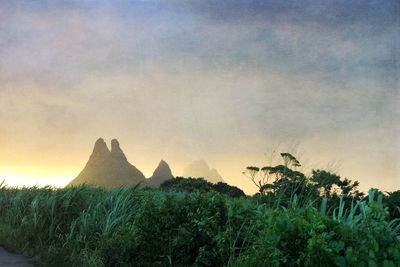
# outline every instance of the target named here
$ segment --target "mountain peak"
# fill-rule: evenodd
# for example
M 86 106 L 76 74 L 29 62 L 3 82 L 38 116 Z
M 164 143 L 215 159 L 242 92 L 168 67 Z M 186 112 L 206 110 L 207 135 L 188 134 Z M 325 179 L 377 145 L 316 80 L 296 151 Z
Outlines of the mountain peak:
M 105 153 L 110 152 L 103 138 L 99 138 L 95 143 L 93 151 L 93 153 Z
M 168 163 L 163 160 L 161 160 L 158 165 L 153 174 L 150 178 L 146 180 L 146 185 L 152 187 L 157 187 L 163 182 L 170 179 L 174 178 L 174 177 Z
M 95 147 L 97 144 L 104 144 L 102 143 L 106 144 L 105 143 L 104 139 L 100 137 L 100 138 L 97 139 L 95 143 Z
M 91 155 L 88 164 L 99 165 L 104 161 L 110 156 L 110 151 L 107 146 L 103 138 L 99 138 L 95 143 L 92 154 Z
M 111 152 L 108 148 L 103 138 L 99 138 L 96 142 L 92 153 L 85 167 L 81 172 L 69 185 L 76 185 L 84 183 L 108 187 L 115 187 L 133 185 L 145 180 L 143 173 L 134 166 L 129 163 L 119 145 L 119 143 L 115 138 L 111 142 Z
M 202 160 L 196 160 L 191 163 L 184 169 L 183 174 L 184 177 L 201 178 L 203 178 L 213 183 L 223 182 L 223 179 L 216 169 L 213 168 L 211 169 L 205 160 L 201 159 Z
M 111 147 L 112 151 L 114 149 L 120 149 L 120 145 L 117 139 L 112 139 L 111 142 Z
M 169 166 L 166 161 L 162 160 L 161 160 L 158 165 L 158 168 L 163 167 L 168 167 L 169 169 Z
M 173 178 L 172 172 L 168 164 L 163 160 L 161 160 L 154 172 L 151 178 L 162 177 L 167 177 L 168 179 Z
M 118 159 L 123 160 L 127 160 L 126 156 L 125 155 L 120 147 L 120 145 L 117 139 L 112 139 L 111 142 L 111 153 L 112 157 Z

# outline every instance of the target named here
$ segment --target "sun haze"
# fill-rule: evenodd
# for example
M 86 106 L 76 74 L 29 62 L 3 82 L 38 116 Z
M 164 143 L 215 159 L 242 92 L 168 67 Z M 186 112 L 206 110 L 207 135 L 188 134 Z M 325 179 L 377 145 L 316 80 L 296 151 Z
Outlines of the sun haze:
M 79 174 L 93 149 L 94 142 L 102 136 L 108 144 L 113 137 L 118 139 L 129 161 L 149 177 L 161 159 L 168 161 L 174 175 L 181 175 L 190 162 L 203 159 L 220 173 L 226 182 L 241 187 L 248 193 L 255 193 L 255 188 L 241 173 L 249 165 L 265 166 L 272 151 L 278 146 L 282 153 L 294 142 L 300 144 L 300 161 L 309 161 L 309 168 L 325 166 L 333 162 L 341 162 L 337 172 L 344 177 L 360 181 L 362 191 L 372 186 L 391 191 L 400 188 L 399 91 L 399 3 L 395 1 L 372 2 L 360 1 L 304 1 L 205 1 L 79 1 L 1 1 L 0 9 L 0 178 L 10 184 L 48 184 L 63 186 Z

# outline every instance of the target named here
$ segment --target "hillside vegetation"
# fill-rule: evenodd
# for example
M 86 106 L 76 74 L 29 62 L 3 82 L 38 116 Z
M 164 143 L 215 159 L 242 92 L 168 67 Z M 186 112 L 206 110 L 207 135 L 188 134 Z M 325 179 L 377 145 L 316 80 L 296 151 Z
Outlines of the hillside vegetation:
M 400 266 L 400 245 L 398 227 L 394 221 L 388 221 L 388 211 L 382 206 L 381 199 L 371 191 L 370 199 L 356 205 L 349 211 L 345 211 L 342 206 L 330 215 L 323 208 L 311 205 L 299 207 L 295 200 L 286 208 L 272 208 L 251 198 L 231 198 L 216 192 L 198 193 L 168 192 L 147 190 L 143 191 L 133 188 L 108 190 L 85 186 L 79 186 L 66 189 L 35 188 L 27 189 L 0 189 L 0 240 L 3 245 L 31 256 L 43 266 L 323 266 Z

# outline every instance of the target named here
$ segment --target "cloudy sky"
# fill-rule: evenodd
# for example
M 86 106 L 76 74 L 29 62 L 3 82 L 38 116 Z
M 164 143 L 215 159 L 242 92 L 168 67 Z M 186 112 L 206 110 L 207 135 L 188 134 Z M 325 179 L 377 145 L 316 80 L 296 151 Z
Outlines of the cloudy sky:
M 0 1 L 0 177 L 10 183 L 22 182 L 28 184 L 48 182 L 63 185 L 78 174 L 88 159 L 96 139 L 101 136 L 107 141 L 117 138 L 131 163 L 150 176 L 160 159 L 167 160 L 175 175 L 180 175 L 184 167 L 193 160 L 204 158 L 230 183 L 242 187 L 248 193 L 256 191 L 241 173 L 249 165 L 267 166 L 272 150 L 286 151 L 296 146 L 296 156 L 305 163 L 304 171 L 329 166 L 343 176 L 360 181 L 362 189 L 376 187 L 391 191 L 400 188 L 400 98 L 399 91 L 400 5 L 398 1 L 271 1 L 267 0 L 209 1 Z

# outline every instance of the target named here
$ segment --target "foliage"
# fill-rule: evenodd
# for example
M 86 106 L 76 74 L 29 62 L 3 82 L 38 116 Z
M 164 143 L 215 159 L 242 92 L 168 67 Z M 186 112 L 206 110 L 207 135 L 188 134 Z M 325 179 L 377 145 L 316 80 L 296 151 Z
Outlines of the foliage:
M 323 170 L 316 169 L 318 170 L 312 170 L 311 181 L 315 184 L 318 189 L 322 191 L 325 197 L 333 197 L 339 194 L 345 196 L 349 196 L 357 198 L 362 197 L 362 193 L 357 190 L 359 183 L 358 181 L 353 182 L 346 178 L 342 180 L 340 176 L 336 174 Z M 334 192 L 333 189 L 336 185 L 336 189 Z
M 400 190 L 399 190 L 392 192 L 388 192 L 383 201 L 387 206 L 389 210 L 390 216 L 392 218 L 400 218 Z
M 259 191 L 260 201 L 267 204 L 272 207 L 277 207 L 281 206 L 286 207 L 295 200 L 302 205 L 312 205 L 313 203 L 320 202 L 323 198 L 327 198 L 328 202 L 326 207 L 327 211 L 332 212 L 338 206 L 342 197 L 345 201 L 345 208 L 349 210 L 352 199 L 355 201 L 363 199 L 364 194 L 358 190 L 359 182 L 350 180 L 346 178 L 342 179 L 339 175 L 328 171 L 319 169 L 313 170 L 309 178 L 296 168 L 302 166 L 294 156 L 289 153 L 280 153 L 283 163 L 275 166 L 266 166 L 261 168 L 253 166 L 247 167 L 244 174 L 249 177 L 254 184 L 258 187 Z
M 397 266 L 400 262 L 400 252 L 398 242 L 393 234 L 380 223 L 374 224 L 361 224 L 356 228 L 352 228 L 347 225 L 331 219 L 309 209 L 291 209 L 286 212 L 275 211 L 272 215 L 264 218 L 265 228 L 261 231 L 261 235 L 253 248 L 247 251 L 245 256 L 238 259 L 238 265 L 245 266 L 357 266 Z
M 267 166 L 261 168 L 253 166 L 247 167 L 244 174 L 249 177 L 254 184 L 258 187 L 261 201 L 273 207 L 287 206 L 295 200 L 303 205 L 305 205 L 317 200 L 319 196 L 318 188 L 301 172 L 296 170 L 296 168 L 301 166 L 300 162 L 295 157 L 289 153 L 280 153 L 285 165 Z
M 244 197 L 245 195 L 243 191 L 237 187 L 229 185 L 229 184 L 222 182 L 218 182 L 217 184 L 213 185 L 213 190 L 215 190 L 217 192 L 227 195 L 231 197 Z
M 336 175 L 324 170 L 312 170 L 312 176 L 311 180 L 317 185 L 317 187 L 321 189 L 325 197 L 330 197 L 331 195 L 332 188 L 335 184 L 337 185 L 340 181 L 340 176 Z
M 397 221 L 388 219 L 389 211 L 384 205 L 382 194 L 371 192 L 367 199 L 352 204 L 353 209 L 346 209 L 344 197 L 332 212 L 328 212 L 329 200 L 322 201 L 322 205 L 303 204 L 296 194 L 286 208 L 278 207 L 273 208 L 250 197 L 232 198 L 214 191 L 203 192 L 199 189 L 193 192 L 170 190 L 140 190 L 136 188 L 126 188 L 109 190 L 86 186 L 80 186 L 66 189 L 38 188 L 12 189 L 0 188 L 0 242 L 9 248 L 31 255 L 42 266 L 268 266 L 316 266 L 320 265 L 329 266 L 400 266 L 400 253 L 399 226 Z M 204 188 L 204 181 L 194 181 L 200 188 Z M 181 184 L 182 188 L 186 188 L 187 184 Z
M 163 182 L 160 186 L 160 189 L 165 190 L 173 190 L 177 191 L 194 192 L 196 191 L 201 192 L 207 192 L 211 190 L 212 190 L 212 183 L 211 183 L 207 181 L 203 178 L 191 178 L 177 177 Z
M 223 182 L 219 182 L 216 184 L 209 182 L 202 178 L 190 178 L 177 177 L 172 179 L 171 179 L 164 182 L 160 185 L 160 189 L 165 190 L 171 190 L 189 192 L 204 192 L 215 191 L 227 195 L 231 197 L 240 197 L 245 196 L 244 192 L 240 189 L 236 187 Z

